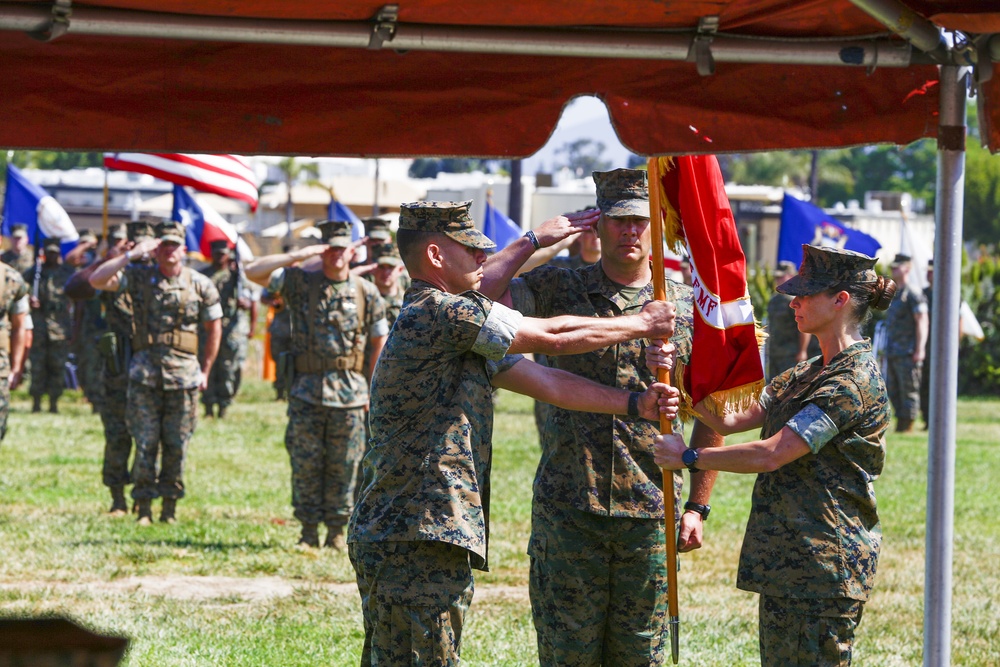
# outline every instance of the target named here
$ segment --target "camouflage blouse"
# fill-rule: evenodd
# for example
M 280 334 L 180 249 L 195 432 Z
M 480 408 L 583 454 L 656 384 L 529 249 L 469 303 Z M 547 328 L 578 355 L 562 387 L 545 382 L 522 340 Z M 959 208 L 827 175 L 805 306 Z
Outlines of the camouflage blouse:
M 887 393 L 868 340 L 850 346 L 824 366 L 822 358 L 800 363 L 776 377 L 770 386 L 773 396 L 760 437 L 767 439 L 787 426 L 804 439 L 812 452 L 770 473 L 758 474 L 752 497 L 752 506 L 740 558 L 737 586 L 742 589 L 785 598 L 846 598 L 867 601 L 873 584 L 881 541 L 881 531 L 872 481 L 882 473 L 885 455 L 884 435 L 890 420 Z
M 205 322 L 216 320 L 222 316 L 218 292 L 210 280 L 201 274 L 184 267 L 180 276 L 165 277 L 157 265 L 145 266 L 133 264 L 126 267 L 121 275 L 118 293 L 127 292 L 131 299 L 134 316 L 137 321 L 145 321 L 149 334 L 155 336 L 177 330 L 196 334 Z M 192 389 L 197 387 L 201 368 L 197 355 L 181 351 L 163 344 L 157 344 L 143 350 L 134 352 L 129 365 L 129 381 L 164 390 Z M 152 303 L 143 302 L 147 293 Z M 149 290 L 142 288 L 145 283 L 149 283 Z
M 3 287 L 0 293 L 0 328 L 10 332 L 10 315 L 25 314 L 30 310 L 27 298 L 29 289 L 20 273 L 10 266 L 0 263 L 0 269 L 3 273 Z M 0 380 L 6 380 L 11 371 L 9 353 L 9 348 L 0 348 Z
M 917 313 L 928 313 L 928 306 L 923 293 L 905 284 L 901 285 L 886 314 L 887 333 L 886 353 L 891 356 L 912 355 L 915 349 L 917 332 L 915 317 Z
M 66 341 L 72 334 L 72 317 L 69 300 L 64 291 L 65 284 L 76 271 L 63 263 L 55 266 L 42 266 L 38 283 L 38 296 L 40 307 L 32 310 L 32 316 L 36 338 L 43 337 L 51 341 Z M 23 276 L 30 286 L 34 279 L 34 270 L 31 269 Z
M 388 333 L 384 303 L 375 286 L 364 280 L 332 281 L 321 274 L 292 267 L 275 271 L 268 285 L 268 292 L 281 296 L 290 315 L 292 350 L 295 355 L 306 355 L 311 349 L 314 354 L 329 358 L 346 356 L 354 353 L 359 345 L 363 351 L 368 337 L 381 337 Z M 311 404 L 339 408 L 363 407 L 368 400 L 368 379 L 363 374 L 352 369 L 326 371 L 322 373 L 297 373 L 289 395 Z M 309 313 L 310 295 L 310 280 L 320 280 L 316 303 L 316 312 Z M 356 301 L 359 297 L 365 299 L 364 322 L 359 322 L 360 311 Z M 356 294 L 358 285 L 364 291 L 363 295 Z
M 549 412 L 542 441 L 542 456 L 534 483 L 535 498 L 540 501 L 553 500 L 594 514 L 640 518 L 664 518 L 663 475 L 653 456 L 653 440 L 659 433 L 658 424 L 627 416 L 576 412 L 553 407 Z M 623 294 L 623 288 L 610 281 L 599 263 L 573 270 L 542 266 L 510 282 L 513 304 L 524 316 L 544 318 L 563 315 L 610 317 L 637 313 L 652 297 L 652 284 L 648 284 L 629 300 Z M 649 341 L 639 339 L 580 355 L 548 356 L 548 364 L 605 385 L 640 392 L 656 380 L 645 365 L 643 351 Z M 680 360 L 686 363 L 690 357 L 692 326 L 692 288 L 667 280 L 666 299 L 676 304 L 677 316 L 673 343 L 677 346 Z M 681 475 L 675 474 L 675 497 L 679 497 Z M 674 432 L 682 432 L 677 421 Z
M 364 460 L 362 490 L 350 523 L 349 542 L 442 541 L 470 550 L 473 568 L 486 569 L 488 538 L 493 416 L 490 378 L 519 362 L 521 355 L 505 355 L 515 336 L 521 315 L 473 291 L 454 296 L 418 279 L 405 295 L 403 307 L 383 350 L 373 376 L 370 415 L 370 449 Z

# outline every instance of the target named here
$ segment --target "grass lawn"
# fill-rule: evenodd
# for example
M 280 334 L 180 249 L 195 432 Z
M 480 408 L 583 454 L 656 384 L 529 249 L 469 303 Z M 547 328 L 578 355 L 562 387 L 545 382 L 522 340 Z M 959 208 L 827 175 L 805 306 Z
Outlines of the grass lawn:
M 63 398 L 60 415 L 30 415 L 26 395 L 15 392 L 8 436 L 0 449 L 0 616 L 63 614 L 100 632 L 130 637 L 127 665 L 357 665 L 363 638 L 359 600 L 347 554 L 295 549 L 298 526 L 291 516 L 289 466 L 283 443 L 284 403 L 274 403 L 269 385 L 251 380 L 223 421 L 202 420 L 191 444 L 186 473 L 188 496 L 179 504 L 177 525 L 139 528 L 132 519 L 106 519 L 109 496 L 100 481 L 103 440 L 99 417 L 72 391 Z M 539 453 L 529 399 L 503 392 L 496 414 L 490 573 L 477 575 L 477 590 L 464 639 L 463 661 L 470 665 L 529 665 L 537 663 L 527 590 L 531 481 Z M 1000 498 L 989 482 L 1000 478 L 1000 441 L 996 426 L 1000 400 L 959 401 L 952 653 L 954 665 L 999 665 L 1000 654 Z M 876 589 L 858 634 L 857 665 L 921 665 L 927 446 L 926 435 L 890 436 L 887 469 L 876 485 L 885 536 Z M 704 549 L 680 559 L 681 665 L 756 665 L 756 596 L 734 589 L 736 561 L 748 510 L 753 477 L 722 474 L 717 484 Z

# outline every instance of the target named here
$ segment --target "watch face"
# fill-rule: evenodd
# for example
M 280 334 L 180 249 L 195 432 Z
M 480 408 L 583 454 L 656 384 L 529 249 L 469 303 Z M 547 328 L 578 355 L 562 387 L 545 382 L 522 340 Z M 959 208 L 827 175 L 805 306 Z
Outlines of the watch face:
M 682 455 L 682 461 L 686 466 L 690 466 L 697 462 L 698 457 L 697 452 L 693 449 L 686 449 Z

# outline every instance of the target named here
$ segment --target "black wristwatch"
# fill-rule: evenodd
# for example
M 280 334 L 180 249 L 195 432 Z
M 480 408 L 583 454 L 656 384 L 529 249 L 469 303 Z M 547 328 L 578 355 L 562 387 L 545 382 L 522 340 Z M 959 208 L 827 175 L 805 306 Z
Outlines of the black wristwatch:
M 692 511 L 701 515 L 703 521 L 708 519 L 711 509 L 711 505 L 703 505 L 689 501 L 684 504 L 685 511 Z
M 696 467 L 699 457 L 697 449 L 687 448 L 682 455 L 682 461 L 689 471 L 693 473 L 700 472 L 700 470 Z

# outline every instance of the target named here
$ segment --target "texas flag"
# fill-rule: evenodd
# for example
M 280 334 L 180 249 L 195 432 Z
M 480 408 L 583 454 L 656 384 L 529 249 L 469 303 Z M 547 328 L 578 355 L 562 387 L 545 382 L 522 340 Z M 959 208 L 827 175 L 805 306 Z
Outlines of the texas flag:
M 253 254 L 247 245 L 239 235 L 235 227 L 227 221 L 216 211 L 205 203 L 199 203 L 182 185 L 175 185 L 172 219 L 184 225 L 186 232 L 186 244 L 189 252 L 198 252 L 205 258 L 211 257 L 210 245 L 212 241 L 226 240 L 232 248 L 236 246 L 240 261 L 247 261 L 253 259 Z
M 68 215 L 62 206 L 41 187 L 27 179 L 17 167 L 8 163 L 7 168 L 7 182 L 3 210 L 2 234 L 10 237 L 13 224 L 20 223 L 27 225 L 28 240 L 38 249 L 43 239 L 54 237 L 60 239 L 63 256 L 76 246 L 79 235 Z

